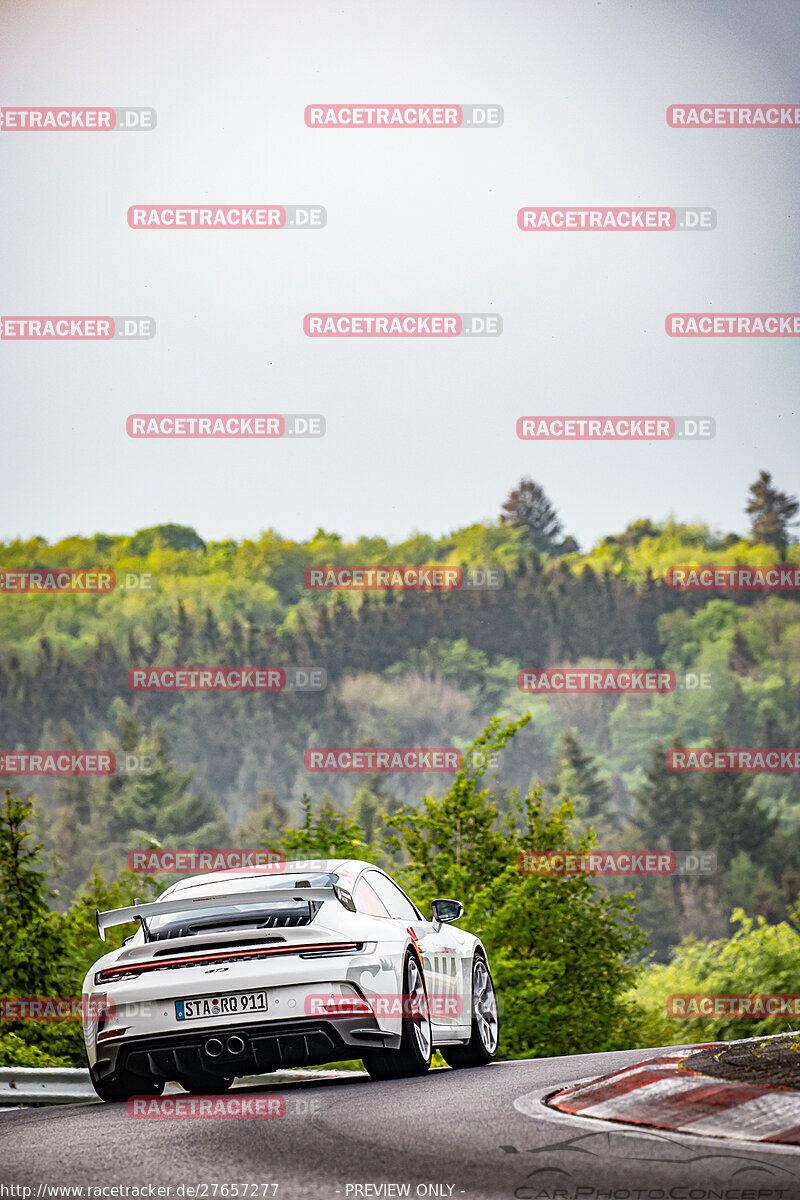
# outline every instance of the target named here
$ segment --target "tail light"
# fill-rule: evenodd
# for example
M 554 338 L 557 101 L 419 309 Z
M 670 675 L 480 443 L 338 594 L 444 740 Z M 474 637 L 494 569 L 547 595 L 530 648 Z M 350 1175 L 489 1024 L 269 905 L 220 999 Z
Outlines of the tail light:
M 303 958 L 312 958 L 353 953 L 363 951 L 364 943 L 343 942 L 306 946 L 301 945 L 275 947 L 256 950 L 248 949 L 189 957 L 183 955 L 172 958 L 118 965 L 96 973 L 93 979 L 96 985 L 135 978 L 145 972 L 198 965 L 205 966 L 216 963 L 270 958 L 280 955 L 298 955 Z

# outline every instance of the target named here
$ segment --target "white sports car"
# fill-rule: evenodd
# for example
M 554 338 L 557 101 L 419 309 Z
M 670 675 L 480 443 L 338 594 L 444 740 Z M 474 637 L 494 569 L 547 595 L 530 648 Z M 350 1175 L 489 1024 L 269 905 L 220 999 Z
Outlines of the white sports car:
M 118 949 L 97 960 L 83 983 L 84 1034 L 95 1092 L 106 1102 L 161 1092 L 166 1081 L 176 1081 L 190 1092 L 220 1093 L 237 1077 L 360 1057 L 371 1077 L 388 1078 L 425 1073 L 437 1048 L 452 1068 L 488 1064 L 497 1054 L 499 1027 L 497 1003 L 485 949 L 478 938 L 450 925 L 464 913 L 460 901 L 436 899 L 429 921 L 385 872 L 362 860 L 324 860 L 313 863 L 287 862 L 279 872 L 260 867 L 195 876 L 172 885 L 156 901 L 97 914 L 98 933 L 104 940 L 106 928 L 138 919 L 140 928 Z

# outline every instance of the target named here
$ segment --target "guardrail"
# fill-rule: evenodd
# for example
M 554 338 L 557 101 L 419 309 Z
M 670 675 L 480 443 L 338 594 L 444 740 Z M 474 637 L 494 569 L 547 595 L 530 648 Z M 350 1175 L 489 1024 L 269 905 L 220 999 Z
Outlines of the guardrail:
M 87 1102 L 98 1099 L 91 1084 L 88 1070 L 76 1068 L 46 1068 L 0 1067 L 0 1105 L 14 1104 L 48 1103 L 57 1104 Z
M 63 1104 L 97 1102 L 98 1098 L 92 1086 L 88 1069 L 70 1068 L 46 1068 L 0 1067 L 0 1107 L 33 1104 Z M 236 1088 L 253 1087 L 315 1079 L 345 1078 L 362 1072 L 300 1068 L 263 1075 L 242 1077 L 236 1081 Z M 184 1090 L 177 1085 L 168 1083 L 165 1094 L 180 1094 Z

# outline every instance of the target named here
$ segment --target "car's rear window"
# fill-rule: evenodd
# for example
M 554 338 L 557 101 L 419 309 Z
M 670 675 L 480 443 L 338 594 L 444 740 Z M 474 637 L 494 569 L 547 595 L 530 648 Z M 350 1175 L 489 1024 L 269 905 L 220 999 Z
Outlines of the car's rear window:
M 147 918 L 147 932 L 152 941 L 196 934 L 238 929 L 275 929 L 309 924 L 319 907 L 319 902 L 290 898 L 270 901 L 268 893 L 283 889 L 295 890 L 300 898 L 304 887 L 331 886 L 335 881 L 331 874 L 299 874 L 229 880 L 214 885 L 199 883 L 169 894 L 169 901 L 187 898 L 186 910 Z M 240 902 L 221 902 L 218 907 L 196 908 L 194 902 L 202 899 L 227 896 L 233 897 L 238 893 L 249 893 L 264 891 L 264 900 L 251 900 Z

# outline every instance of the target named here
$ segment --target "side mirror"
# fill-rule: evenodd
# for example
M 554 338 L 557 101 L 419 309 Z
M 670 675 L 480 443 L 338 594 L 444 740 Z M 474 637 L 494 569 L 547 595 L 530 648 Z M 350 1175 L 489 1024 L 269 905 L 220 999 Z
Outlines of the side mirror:
M 434 922 L 445 923 L 456 921 L 464 914 L 464 906 L 460 901 L 449 899 L 438 899 L 433 901 L 433 918 Z

